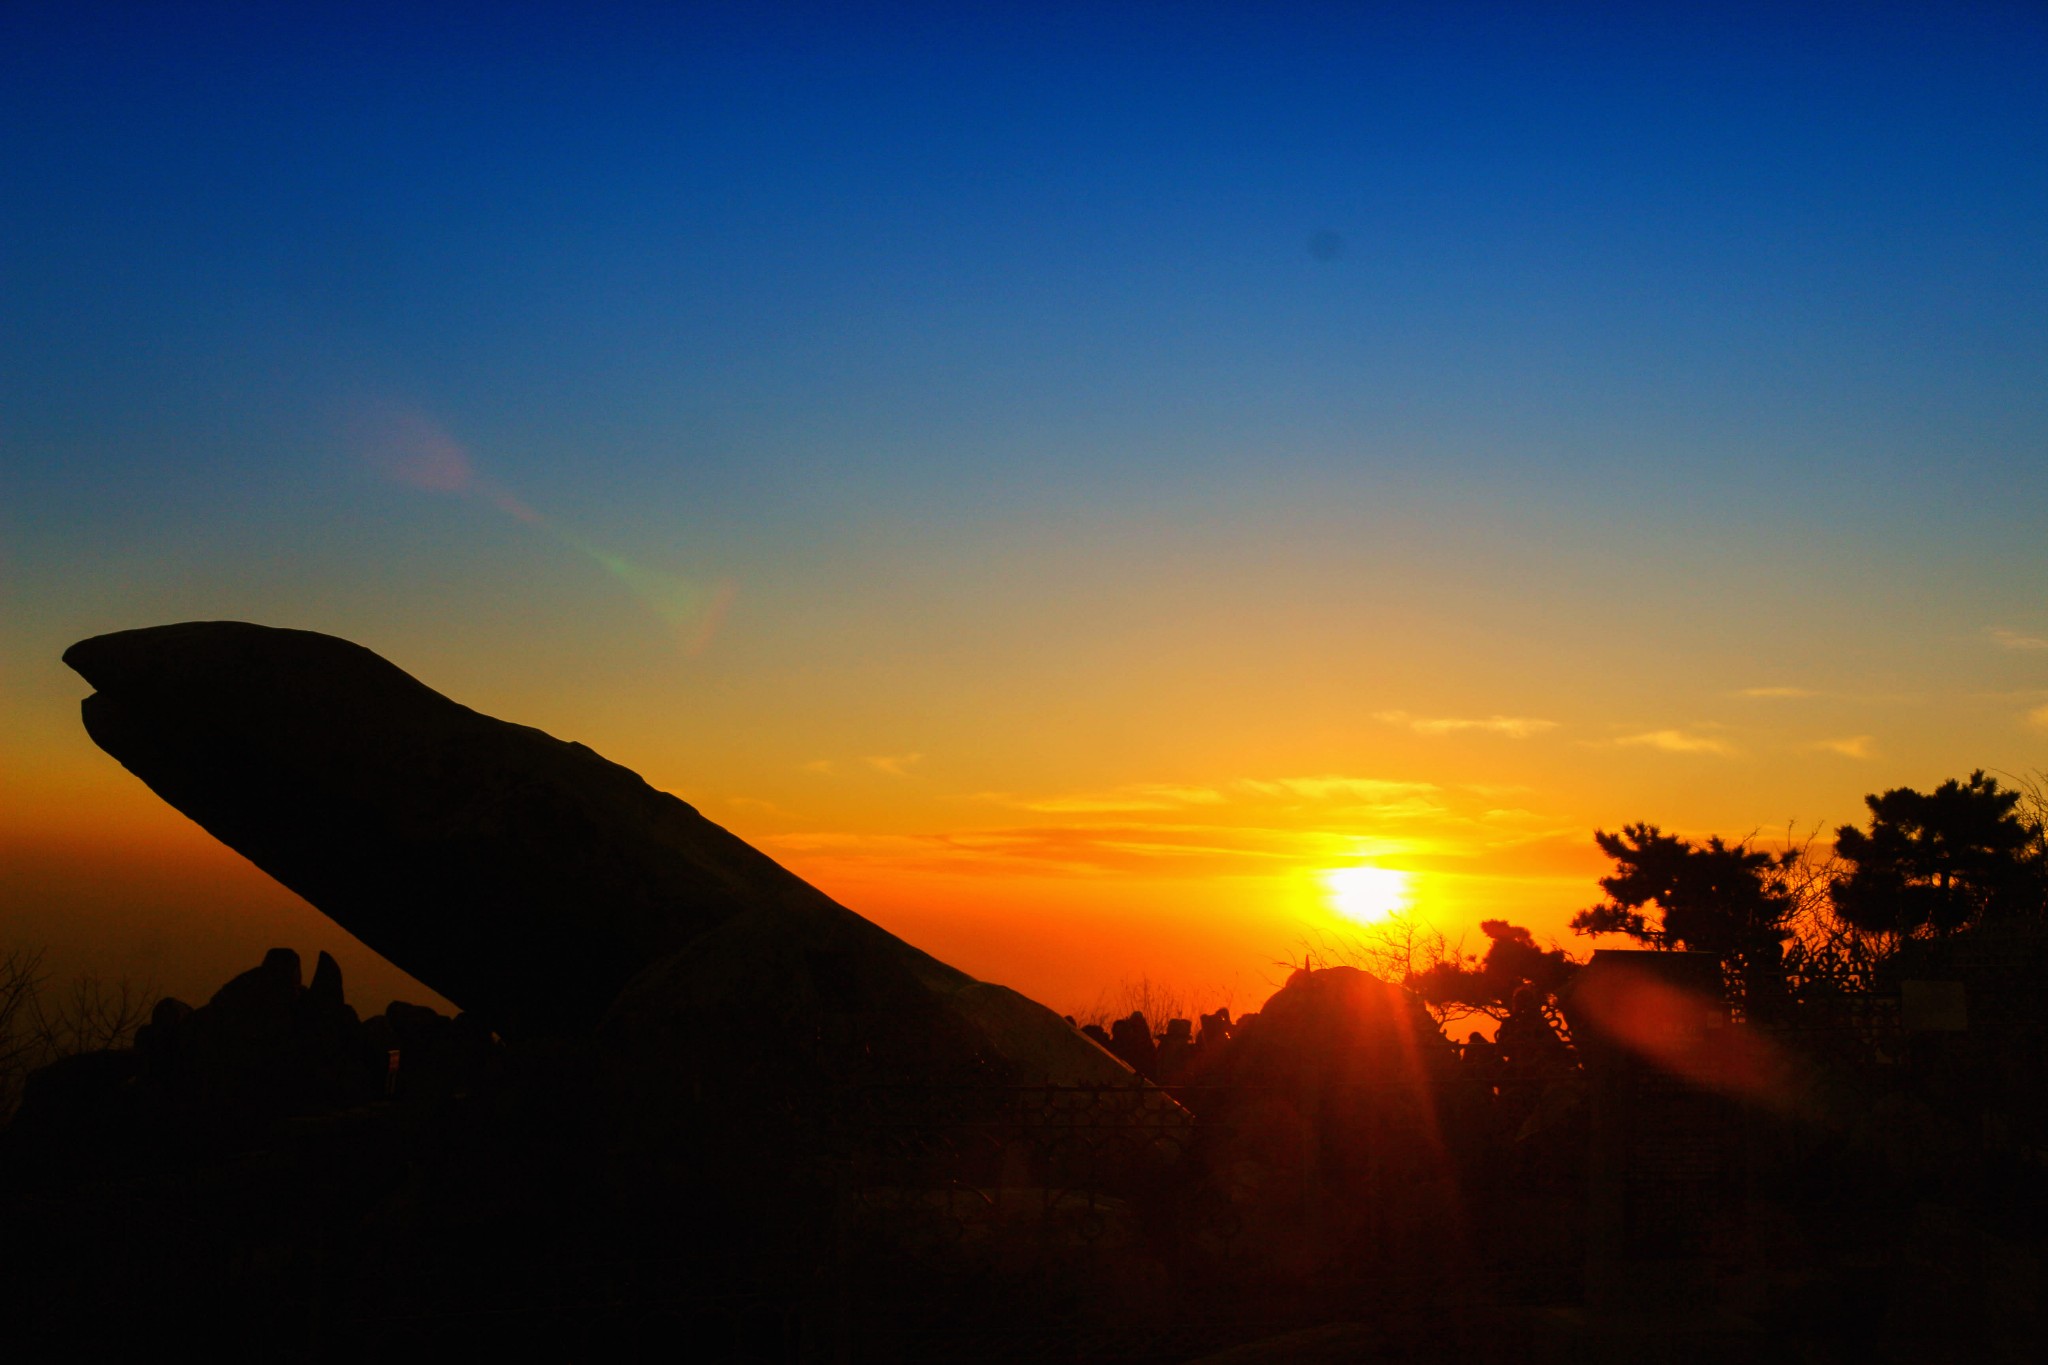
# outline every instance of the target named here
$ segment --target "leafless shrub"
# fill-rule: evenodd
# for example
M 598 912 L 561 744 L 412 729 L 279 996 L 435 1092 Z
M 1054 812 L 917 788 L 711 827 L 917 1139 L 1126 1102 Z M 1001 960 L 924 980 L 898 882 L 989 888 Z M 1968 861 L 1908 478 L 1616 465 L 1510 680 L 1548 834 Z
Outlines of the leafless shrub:
M 1115 987 L 1104 989 L 1090 1006 L 1074 1013 L 1073 1017 L 1080 1026 L 1092 1024 L 1107 1029 L 1114 1021 L 1140 1011 L 1156 1033 L 1168 1020 L 1176 1018 L 1194 1019 L 1203 1008 L 1212 1009 L 1230 1004 L 1227 992 L 1218 993 L 1222 998 L 1209 1001 L 1206 1007 L 1189 988 L 1153 980 L 1148 974 L 1135 979 L 1125 978 Z
M 1419 917 L 1397 913 L 1362 927 L 1354 933 L 1324 940 L 1317 965 L 1352 965 L 1392 984 L 1402 984 L 1448 960 L 1463 961 L 1462 940 L 1448 941 L 1441 929 Z
M 43 980 L 41 951 L 13 949 L 0 956 L 0 1122 L 11 1116 L 19 1100 L 20 1087 L 28 1072 L 36 1067 L 40 1055 L 39 1000 Z
M 2033 847 L 2027 851 L 2033 856 L 2048 856 L 2048 770 L 2036 769 L 2024 774 L 2000 773 L 2020 795 L 2017 813 L 2033 831 Z
M 110 987 L 93 977 L 78 977 L 61 999 L 52 999 L 42 950 L 11 949 L 0 955 L 0 1123 L 13 1116 L 29 1073 L 62 1057 L 131 1045 L 136 1030 L 148 1020 L 156 999 L 155 991 L 124 980 Z
M 110 986 L 96 978 L 84 977 L 75 979 L 65 999 L 48 1014 L 47 1023 L 52 1045 L 58 1055 L 115 1049 L 132 1045 L 136 1031 L 148 1020 L 158 997 L 152 988 L 123 979 Z
M 1816 993 L 1861 994 L 1871 990 L 1878 967 L 1899 950 L 1900 937 L 1893 933 L 1858 928 L 1844 920 L 1836 910 L 1831 889 L 1847 872 L 1831 841 L 1822 843 L 1818 826 L 1802 836 L 1789 824 L 1782 844 L 1775 853 L 1771 876 L 1790 908 L 1782 923 L 1790 937 L 1785 949 L 1784 969 L 1797 998 L 1806 998 Z

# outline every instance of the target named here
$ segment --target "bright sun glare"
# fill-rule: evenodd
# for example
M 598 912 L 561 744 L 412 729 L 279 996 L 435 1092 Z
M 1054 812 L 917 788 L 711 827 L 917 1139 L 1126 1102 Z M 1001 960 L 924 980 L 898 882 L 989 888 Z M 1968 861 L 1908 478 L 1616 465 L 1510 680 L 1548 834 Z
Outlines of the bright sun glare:
M 1366 865 L 1324 871 L 1321 875 L 1333 906 L 1341 915 L 1360 923 L 1370 923 L 1407 909 L 1410 902 L 1410 875 L 1402 871 Z

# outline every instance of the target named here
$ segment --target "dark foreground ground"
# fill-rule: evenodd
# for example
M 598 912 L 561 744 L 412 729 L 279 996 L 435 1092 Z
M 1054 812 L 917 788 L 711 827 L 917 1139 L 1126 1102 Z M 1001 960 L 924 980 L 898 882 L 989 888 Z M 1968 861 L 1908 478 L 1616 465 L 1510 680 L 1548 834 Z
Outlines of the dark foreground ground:
M 1184 1109 L 1135 1102 L 1130 1087 L 1008 1086 L 991 1077 L 843 1086 L 793 1102 L 762 1086 L 769 1113 L 648 1132 L 628 1086 L 594 1047 L 510 1047 L 468 1022 L 401 1006 L 359 1022 L 319 972 L 310 987 L 277 955 L 195 1012 L 165 1007 L 131 1050 L 80 1056 L 38 1075 L 0 1150 L 0 1278 L 24 1360 L 183 1344 L 233 1358 L 375 1360 L 433 1356 L 598 1359 L 685 1348 L 700 1358 L 775 1361 L 955 1360 L 2017 1361 L 2039 1359 L 2048 1166 L 2031 1138 L 2043 1058 L 2026 1030 L 1915 1032 L 1866 1003 L 1827 1029 L 1747 1033 L 1775 1048 L 1798 1092 L 1733 1094 L 1580 1044 L 1513 1059 L 1354 1021 L 1379 984 L 1343 969 L 1303 974 L 1176 1088 Z

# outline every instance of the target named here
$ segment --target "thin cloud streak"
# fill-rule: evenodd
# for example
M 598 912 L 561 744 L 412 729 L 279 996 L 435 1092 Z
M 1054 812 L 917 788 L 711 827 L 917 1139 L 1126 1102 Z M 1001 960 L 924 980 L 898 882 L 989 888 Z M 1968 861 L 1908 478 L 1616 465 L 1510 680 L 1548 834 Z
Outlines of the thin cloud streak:
M 762 838 L 763 847 L 792 856 L 917 871 L 999 875 L 1021 873 L 1100 876 L 1105 874 L 1230 875 L 1282 865 L 1340 861 L 1354 853 L 1356 838 L 1323 831 L 1278 830 L 1259 826 L 1191 826 L 1126 821 L 1098 826 L 1053 825 L 923 834 L 871 834 L 831 831 L 794 833 Z
M 1805 747 L 1811 751 L 1833 753 L 1850 759 L 1863 760 L 1872 757 L 1873 736 L 1867 735 L 1815 741 Z
M 1724 741 L 1713 737 L 1696 735 L 1675 729 L 1662 729 L 1619 738 L 1612 742 L 1619 746 L 1652 748 L 1665 752 L 1683 754 L 1707 754 L 1724 757 L 1733 756 L 1735 750 Z
M 1466 732 L 1492 733 L 1515 739 L 1523 739 L 1558 727 L 1558 722 L 1538 718 L 1498 715 L 1481 718 L 1435 718 L 1419 717 L 1402 710 L 1376 712 L 1374 718 L 1385 723 L 1404 726 L 1420 735 L 1437 736 Z
M 1988 629 L 1987 633 L 1995 643 L 2006 649 L 2030 652 L 2048 650 L 2048 638 L 2026 635 L 2007 629 L 1994 627 Z
M 1212 788 L 1169 784 L 1134 784 L 1098 792 L 1087 792 L 1036 798 L 1018 798 L 996 793 L 983 794 L 982 798 L 1040 813 L 1071 814 L 1170 811 L 1192 806 L 1217 805 L 1227 800 L 1223 793 Z
M 725 798 L 726 804 L 737 809 L 765 814 L 787 816 L 788 812 L 771 800 L 743 795 L 733 795 Z
M 1440 791 L 1436 783 L 1378 779 L 1336 775 L 1319 776 L 1270 779 L 1241 779 L 1234 785 L 1240 790 L 1260 796 L 1287 796 L 1309 800 L 1325 800 L 1343 798 L 1384 801 Z
M 1533 810 L 1476 801 L 1468 809 L 1461 794 L 1427 783 L 1324 773 L 1313 777 L 1236 779 L 1212 785 L 1159 783 L 1042 798 L 987 791 L 968 798 L 1029 812 L 1074 817 L 1057 823 L 908 834 L 813 831 L 773 835 L 762 842 L 793 858 L 852 867 L 971 875 L 1194 876 L 1266 875 L 1289 866 L 1313 867 L 1389 858 L 1416 866 L 1477 862 L 1546 843 L 1578 839 L 1584 832 Z
M 1166 783 L 1132 784 L 1112 789 L 1040 796 L 1022 796 L 1005 792 L 976 793 L 974 799 L 1040 813 L 1074 815 L 1165 812 L 1257 802 L 1285 801 L 1300 804 L 1354 803 L 1345 809 L 1377 814 L 1411 808 L 1439 809 L 1431 798 L 1441 790 L 1433 783 L 1331 774 L 1312 776 L 1237 779 L 1217 786 Z

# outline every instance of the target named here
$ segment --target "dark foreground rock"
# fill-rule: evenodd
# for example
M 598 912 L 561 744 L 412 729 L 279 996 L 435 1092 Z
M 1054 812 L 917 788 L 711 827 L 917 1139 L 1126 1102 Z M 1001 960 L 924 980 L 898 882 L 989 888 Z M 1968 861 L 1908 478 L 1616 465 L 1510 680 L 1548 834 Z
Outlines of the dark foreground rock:
M 392 1001 L 383 1013 L 363 1020 L 344 1000 L 339 965 L 322 951 L 309 984 L 296 951 L 274 947 L 260 964 L 228 980 L 199 1008 L 169 996 L 158 1001 L 128 1048 L 85 1052 L 62 1058 L 30 1074 L 14 1121 L 0 1132 L 0 1149 L 11 1163 L 76 1168 L 130 1162 L 141 1152 L 157 1164 L 263 1145 L 279 1123 L 319 1119 L 396 1098 L 427 1107 L 474 1088 L 494 1071 L 499 1046 L 470 1014 L 450 1018 L 424 1006 Z
M 882 1081 L 955 1077 L 1018 1083 L 1128 1084 L 1132 1074 L 1042 1006 L 941 963 L 846 909 L 686 804 L 583 746 L 483 715 L 438 694 L 369 650 L 332 636 L 232 622 L 197 622 L 101 635 L 73 645 L 64 659 L 98 689 L 82 706 L 89 735 L 161 796 L 398 965 L 508 1037 L 590 1038 L 602 1022 L 611 1054 L 671 1072 L 679 1090 L 743 1076 Z M 740 1037 L 715 1026 L 739 1011 L 757 1025 Z
M 344 1001 L 339 967 L 322 953 L 308 981 L 298 953 L 277 947 L 198 1006 L 160 1000 L 130 1048 L 70 1056 L 32 1074 L 21 1109 L 0 1131 L 0 1276 L 23 1304 L 11 1337 L 29 1358 L 116 1354 L 186 1342 L 268 1359 L 409 1359 L 463 1351 L 586 1359 L 642 1354 L 710 1334 L 722 1359 L 843 1360 L 850 1332 L 870 1343 L 859 1359 L 952 1358 L 924 1344 L 935 1333 L 1070 1342 L 1111 1326 L 1135 1336 L 1171 1312 L 1159 1210 L 1176 1206 L 1193 1173 L 1159 1154 L 1187 1146 L 1187 1116 L 1148 1088 L 991 1086 L 956 1074 L 876 1085 L 829 1040 L 815 1055 L 794 1050 L 759 988 L 708 993 L 683 963 L 636 986 L 653 1020 L 694 1020 L 696 1033 L 608 1026 L 601 1038 L 503 1040 L 475 1020 L 397 1001 L 363 1020 Z M 904 1014 L 899 1033 L 933 1023 L 920 1001 L 856 996 L 831 1002 L 840 1013 Z M 899 1038 L 898 1056 L 947 1049 Z M 782 1040 L 775 1053 L 748 1044 L 762 1035 Z

